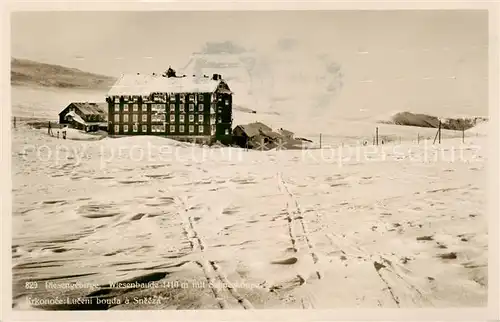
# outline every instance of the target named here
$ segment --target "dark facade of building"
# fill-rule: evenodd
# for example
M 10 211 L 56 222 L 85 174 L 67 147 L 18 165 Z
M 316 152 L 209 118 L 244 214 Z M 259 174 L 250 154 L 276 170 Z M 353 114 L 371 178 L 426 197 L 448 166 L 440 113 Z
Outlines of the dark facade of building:
M 170 76 L 153 76 L 129 75 L 121 77 L 108 94 L 107 100 L 108 104 L 109 134 L 114 135 L 160 135 L 183 140 L 194 140 L 230 142 L 231 138 L 232 118 L 232 93 L 227 84 L 219 75 L 215 75 L 211 78 L 205 77 L 198 78 Z
M 59 113 L 59 123 L 71 125 L 73 127 L 82 130 L 88 131 L 107 130 L 107 104 L 105 103 L 72 102 Z

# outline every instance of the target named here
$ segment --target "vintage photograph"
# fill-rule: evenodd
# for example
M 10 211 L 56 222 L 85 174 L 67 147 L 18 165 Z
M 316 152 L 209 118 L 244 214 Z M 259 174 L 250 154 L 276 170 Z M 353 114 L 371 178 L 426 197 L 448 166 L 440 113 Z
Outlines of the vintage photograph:
M 208 310 L 409 308 L 482 308 L 488 305 L 488 94 L 488 10 L 297 10 L 291 11 L 44 11 L 11 12 L 12 309 L 16 311 L 119 310 Z

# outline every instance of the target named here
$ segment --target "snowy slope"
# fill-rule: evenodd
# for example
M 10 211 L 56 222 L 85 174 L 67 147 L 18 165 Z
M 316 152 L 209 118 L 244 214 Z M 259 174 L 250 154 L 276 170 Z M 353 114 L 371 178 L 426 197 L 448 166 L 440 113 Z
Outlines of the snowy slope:
M 317 308 L 442 308 L 486 305 L 488 280 L 487 269 L 488 230 L 486 216 L 486 139 L 479 137 L 470 138 L 464 146 L 456 139 L 445 140 L 440 147 L 407 143 L 397 146 L 345 148 L 341 150 L 279 151 L 262 152 L 228 148 L 207 149 L 156 137 L 135 137 L 84 142 L 58 140 L 20 126 L 13 133 L 13 272 L 15 308 L 68 309 L 71 303 L 31 306 L 26 298 L 85 298 L 92 295 L 107 294 L 117 301 L 111 309 Z M 104 284 L 119 282 L 157 282 L 149 286 L 102 287 Z M 56 283 L 78 283 L 78 287 L 46 288 L 44 281 Z M 106 309 L 110 306 L 80 303 L 72 308 Z M 25 281 L 38 280 L 42 287 L 26 290 Z M 150 304 L 133 303 L 133 298 L 158 298 Z

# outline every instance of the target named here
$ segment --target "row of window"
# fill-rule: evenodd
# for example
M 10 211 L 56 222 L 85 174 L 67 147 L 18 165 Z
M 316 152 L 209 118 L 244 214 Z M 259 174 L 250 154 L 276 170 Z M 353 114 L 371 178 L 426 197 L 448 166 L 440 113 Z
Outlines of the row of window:
M 156 111 L 160 111 L 165 110 L 165 105 L 163 104 L 152 104 L 151 109 L 151 110 Z M 130 111 L 137 112 L 141 111 L 141 106 L 138 105 L 140 104 L 135 103 L 131 105 Z M 199 102 L 197 110 L 201 112 L 204 111 L 204 104 Z M 195 104 L 190 103 L 188 108 L 191 112 L 195 111 Z M 114 105 L 114 109 L 115 113 L 120 111 L 120 107 L 119 103 Z M 123 104 L 123 111 L 125 112 L 129 112 L 129 104 L 125 104 L 124 106 Z M 179 105 L 179 109 L 182 113 L 183 112 L 185 111 L 185 107 L 183 103 Z M 170 111 L 175 111 L 175 104 L 170 104 Z M 143 110 L 147 110 L 147 107 L 146 109 Z
M 151 121 L 154 122 L 162 122 L 166 120 L 166 118 L 165 114 L 159 114 L 157 115 L 152 115 L 151 117 Z M 143 113 L 142 118 L 142 122 L 148 122 L 148 115 Z M 115 113 L 114 117 L 114 121 L 116 122 L 120 122 L 120 115 Z M 125 114 L 123 116 L 123 122 L 127 123 L 128 121 L 129 123 L 129 115 Z M 132 115 L 132 121 L 134 122 L 138 122 L 138 116 L 139 115 L 136 114 Z M 204 115 L 200 114 L 199 116 L 198 114 L 198 122 L 204 122 Z M 179 115 L 179 122 L 183 123 L 184 121 L 185 123 L 185 115 Z M 188 116 L 189 122 L 194 122 L 195 120 L 195 115 L 190 115 Z M 176 122 L 175 115 L 171 113 L 170 118 L 170 122 Z
M 142 101 L 156 100 L 160 100 L 165 101 L 167 97 L 167 93 L 154 93 L 153 95 L 149 96 L 142 96 Z M 196 98 L 200 101 L 203 101 L 205 99 L 204 94 L 199 94 L 195 97 L 195 94 L 188 94 L 188 100 L 191 101 L 196 101 Z M 123 97 L 124 101 L 137 102 L 139 97 L 137 96 L 125 96 Z M 185 101 L 186 97 L 186 93 L 182 93 L 178 95 L 181 101 Z M 176 96 L 175 94 L 171 94 L 169 95 L 168 96 L 170 101 L 174 101 L 176 100 Z M 114 98 L 114 102 L 118 102 L 120 101 L 120 97 L 116 96 Z M 212 100 L 216 100 L 216 95 L 214 92 L 212 95 Z
M 176 125 L 170 125 L 169 129 L 171 133 L 185 133 L 186 128 L 183 124 L 178 126 L 178 132 Z M 147 133 L 148 129 L 147 125 L 138 126 L 136 124 L 132 126 L 132 131 L 135 133 Z M 160 133 L 166 131 L 166 125 L 151 125 L 151 132 Z M 195 125 L 189 125 L 188 129 L 189 133 L 204 133 L 204 126 L 202 125 L 197 126 L 197 132 L 195 132 Z M 129 132 L 129 125 L 115 125 L 114 128 L 115 133 L 121 133 L 120 129 L 122 128 L 124 132 Z

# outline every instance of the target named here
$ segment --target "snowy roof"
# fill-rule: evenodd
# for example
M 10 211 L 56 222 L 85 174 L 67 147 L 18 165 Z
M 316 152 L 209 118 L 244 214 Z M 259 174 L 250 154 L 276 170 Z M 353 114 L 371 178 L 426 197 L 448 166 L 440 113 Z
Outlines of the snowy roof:
M 69 111 L 65 116 L 65 120 L 68 116 L 70 117 L 75 121 L 81 124 L 86 125 L 86 122 L 77 114 L 73 111 Z
M 148 95 L 154 92 L 181 93 L 199 93 L 214 92 L 222 80 L 213 80 L 207 77 L 168 77 L 148 75 L 129 75 L 122 75 L 112 87 L 108 93 L 108 96 L 133 95 Z
M 294 133 L 288 130 L 281 128 L 278 130 L 281 134 L 286 135 L 293 135 Z
M 271 128 L 264 124 L 260 122 L 257 122 L 248 124 L 240 125 L 236 126 L 239 127 L 243 130 L 248 137 L 253 137 L 260 134 L 261 131 L 265 133 L 271 132 L 272 130 Z
M 85 115 L 106 115 L 107 113 L 107 104 L 105 103 L 101 103 L 79 102 L 72 102 L 65 108 L 59 113 L 60 115 L 65 113 L 66 110 L 71 106 L 78 108 L 81 113 Z
M 87 102 L 83 103 L 77 102 L 71 103 L 80 109 L 79 110 L 85 115 L 102 114 L 106 114 L 107 112 L 107 104 L 105 103 L 91 103 Z

